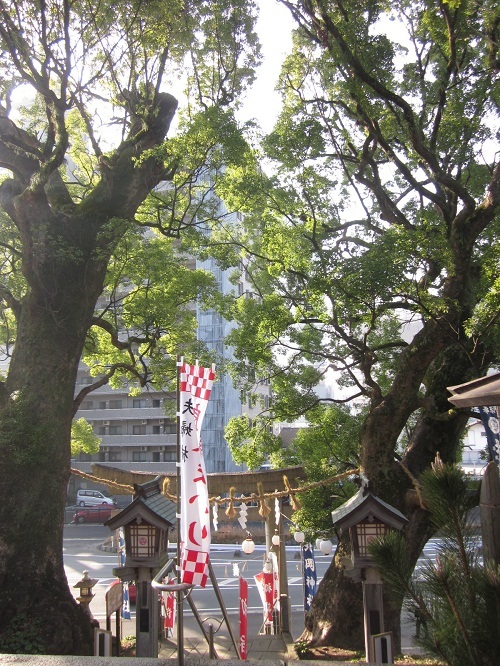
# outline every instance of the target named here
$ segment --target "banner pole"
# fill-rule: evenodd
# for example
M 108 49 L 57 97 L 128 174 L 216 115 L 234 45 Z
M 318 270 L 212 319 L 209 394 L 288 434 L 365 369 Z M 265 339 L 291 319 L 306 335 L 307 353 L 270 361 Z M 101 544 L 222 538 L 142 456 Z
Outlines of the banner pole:
M 181 422 L 180 415 L 181 411 L 180 396 L 180 370 L 182 363 L 182 357 L 177 355 L 177 361 L 176 365 L 177 373 L 177 380 L 176 411 L 177 417 L 176 440 L 177 453 L 176 482 L 177 504 L 177 583 L 181 585 L 181 465 L 181 443 L 180 432 Z M 177 644 L 178 666 L 184 666 L 184 633 L 183 610 L 183 593 L 180 588 L 177 592 Z
M 214 591 L 225 622 L 238 659 L 240 659 L 240 651 L 238 643 L 235 636 L 228 616 L 226 607 L 218 585 L 218 582 L 213 569 L 212 564 L 209 558 L 208 563 L 210 580 L 211 580 Z

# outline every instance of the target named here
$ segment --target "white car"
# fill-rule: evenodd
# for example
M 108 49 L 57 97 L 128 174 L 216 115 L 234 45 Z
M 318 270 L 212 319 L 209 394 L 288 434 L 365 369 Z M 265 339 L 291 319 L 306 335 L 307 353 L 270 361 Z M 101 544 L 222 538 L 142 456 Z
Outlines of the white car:
M 77 491 L 76 501 L 77 505 L 82 506 L 94 506 L 109 505 L 113 506 L 117 503 L 110 497 L 105 495 L 101 492 L 96 490 L 81 490 L 83 489 Z

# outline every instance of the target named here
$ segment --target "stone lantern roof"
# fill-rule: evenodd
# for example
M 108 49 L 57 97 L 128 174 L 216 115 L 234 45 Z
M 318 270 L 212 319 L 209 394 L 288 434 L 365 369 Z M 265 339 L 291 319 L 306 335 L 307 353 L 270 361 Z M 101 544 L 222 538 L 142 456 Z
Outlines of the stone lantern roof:
M 146 520 L 152 525 L 162 530 L 166 530 L 176 524 L 176 504 L 161 494 L 160 483 L 161 476 L 154 479 L 142 484 L 134 484 L 135 498 L 127 507 L 105 522 L 108 527 L 113 530 L 130 523 L 139 517 Z
M 338 508 L 331 513 L 333 524 L 342 529 L 349 528 L 372 516 L 389 526 L 391 529 L 401 530 L 408 521 L 406 517 L 398 510 L 377 497 L 370 491 L 368 486 L 363 486 L 357 493 Z
M 488 376 L 479 378 L 463 384 L 454 386 L 446 387 L 453 395 L 447 399 L 457 407 L 475 407 L 500 405 L 500 373 L 496 373 Z

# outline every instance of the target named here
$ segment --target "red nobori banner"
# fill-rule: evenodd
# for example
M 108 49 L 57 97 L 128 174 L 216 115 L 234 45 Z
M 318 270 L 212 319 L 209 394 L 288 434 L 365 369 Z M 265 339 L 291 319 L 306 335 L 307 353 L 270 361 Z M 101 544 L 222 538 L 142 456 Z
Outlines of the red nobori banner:
M 174 592 L 163 591 L 162 595 L 163 601 L 164 621 L 163 625 L 164 629 L 168 629 L 173 630 L 175 623 L 176 597 L 176 593 Z M 167 584 L 175 584 L 175 579 L 170 579 Z
M 248 585 L 247 581 L 240 577 L 239 582 L 239 595 L 240 593 L 239 608 L 240 612 L 239 617 L 240 643 L 240 660 L 247 660 L 248 636 Z
M 274 580 L 273 573 L 262 572 L 254 576 L 263 605 L 264 611 L 264 624 L 268 625 L 273 623 L 274 588 Z
M 181 498 L 181 581 L 205 587 L 208 576 L 208 559 L 210 547 L 210 522 L 209 501 L 206 474 L 201 439 L 201 429 L 215 375 L 215 370 L 181 363 L 179 375 L 179 394 L 180 410 L 179 415 Z

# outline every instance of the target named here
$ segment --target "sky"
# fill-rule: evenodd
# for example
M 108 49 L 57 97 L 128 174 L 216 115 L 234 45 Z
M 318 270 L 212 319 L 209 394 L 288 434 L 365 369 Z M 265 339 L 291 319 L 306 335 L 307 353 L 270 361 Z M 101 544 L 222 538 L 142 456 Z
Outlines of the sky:
M 257 119 L 261 127 L 266 133 L 270 132 L 277 118 L 281 102 L 278 93 L 274 90 L 284 58 L 291 50 L 291 33 L 293 22 L 289 10 L 274 0 L 258 0 L 260 11 L 257 27 L 257 32 L 261 42 L 263 61 L 257 72 L 256 81 L 248 94 L 238 115 L 242 120 Z
M 280 97 L 274 89 L 279 75 L 282 63 L 285 57 L 291 50 L 291 33 L 293 22 L 289 11 L 282 5 L 275 0 L 256 0 L 259 7 L 259 18 L 257 24 L 257 30 L 262 49 L 262 63 L 257 71 L 255 83 L 245 97 L 241 109 L 238 114 L 239 119 L 243 121 L 255 118 L 265 133 L 270 132 L 278 116 L 281 102 Z M 29 103 L 32 94 L 28 86 L 21 86 L 13 97 L 14 106 Z M 16 120 L 16 113 L 11 117 Z

